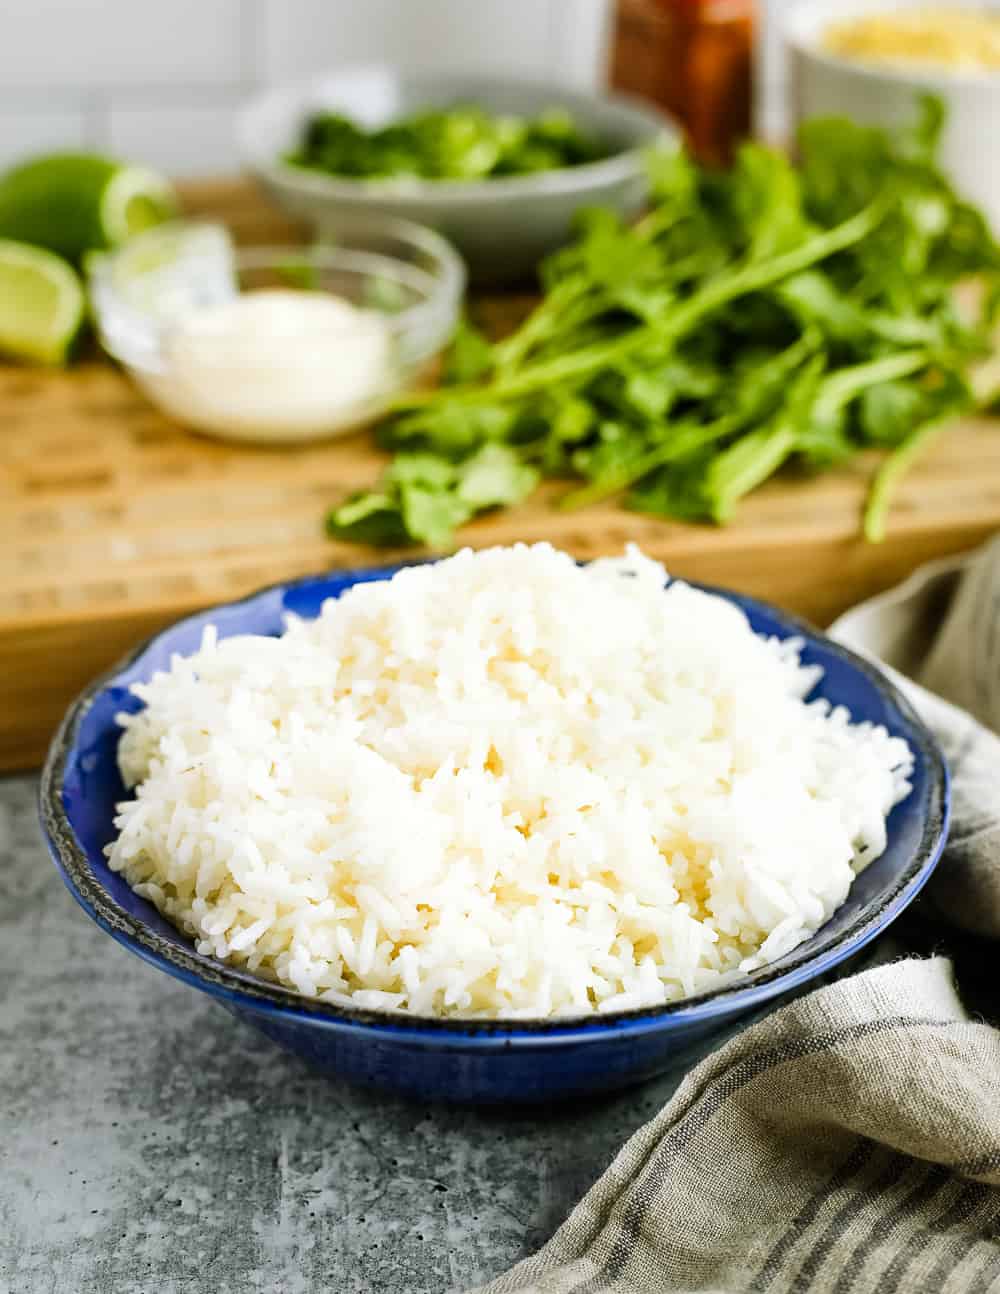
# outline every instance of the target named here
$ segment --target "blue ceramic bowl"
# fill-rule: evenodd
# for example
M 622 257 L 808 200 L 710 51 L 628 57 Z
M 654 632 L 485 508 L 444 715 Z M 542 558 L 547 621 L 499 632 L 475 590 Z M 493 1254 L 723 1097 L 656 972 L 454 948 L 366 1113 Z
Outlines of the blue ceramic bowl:
M 52 855 L 74 897 L 103 930 L 152 965 L 206 993 L 284 1047 L 320 1067 L 358 1083 L 389 1087 L 418 1097 L 482 1103 L 549 1100 L 622 1086 L 659 1073 L 696 1042 L 746 1013 L 825 974 L 869 942 L 904 910 L 927 880 L 944 846 L 949 812 L 948 776 L 938 745 L 900 693 L 873 666 L 789 616 L 743 596 L 721 594 L 743 608 L 758 633 L 805 638 L 804 661 L 825 670 L 817 694 L 848 707 L 855 719 L 881 724 L 910 743 L 916 757 L 912 794 L 890 815 L 888 850 L 858 878 L 846 902 L 812 939 L 735 986 L 667 1006 L 574 1021 L 493 1023 L 422 1019 L 316 1003 L 197 953 L 190 942 L 106 866 L 103 850 L 112 837 L 114 804 L 125 795 L 116 764 L 116 713 L 140 708 L 129 686 L 168 666 L 171 655 L 196 651 L 205 625 L 215 623 L 221 637 L 248 633 L 278 635 L 286 613 L 315 618 L 325 598 L 336 597 L 353 584 L 389 578 L 391 569 L 335 574 L 271 588 L 246 600 L 189 617 L 158 635 L 108 675 L 92 684 L 72 706 L 53 742 L 41 781 L 41 818 Z

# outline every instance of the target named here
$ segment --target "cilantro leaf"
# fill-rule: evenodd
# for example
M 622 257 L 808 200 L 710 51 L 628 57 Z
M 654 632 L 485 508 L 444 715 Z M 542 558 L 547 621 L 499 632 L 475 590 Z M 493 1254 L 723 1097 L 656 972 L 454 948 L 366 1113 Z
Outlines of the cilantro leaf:
M 421 484 L 406 484 L 400 490 L 401 514 L 408 533 L 413 539 L 435 549 L 445 549 L 450 545 L 455 529 L 469 519 L 473 509 L 453 492 L 434 489 Z
M 372 491 L 353 495 L 327 515 L 326 532 L 333 538 L 379 547 L 403 546 L 413 541 L 400 508 L 398 497 L 386 491 Z
M 861 398 L 860 421 L 866 439 L 872 444 L 890 446 L 898 444 L 919 421 L 927 403 L 926 393 L 912 382 L 897 381 L 879 384 L 867 390 Z
M 493 507 L 514 505 L 528 496 L 538 483 L 539 477 L 537 470 L 521 461 L 516 453 L 509 447 L 497 444 L 488 444 L 462 463 L 458 471 L 457 497 L 475 512 Z
M 446 359 L 444 378 L 445 384 L 456 384 L 474 382 L 486 376 L 493 368 L 493 348 L 483 333 L 462 316 L 453 335 Z

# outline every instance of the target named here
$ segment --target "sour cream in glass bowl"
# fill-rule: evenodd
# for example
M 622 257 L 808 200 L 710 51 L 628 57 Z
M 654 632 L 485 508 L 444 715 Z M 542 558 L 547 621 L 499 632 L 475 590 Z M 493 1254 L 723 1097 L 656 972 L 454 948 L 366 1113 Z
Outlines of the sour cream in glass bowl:
M 92 294 L 102 343 L 160 410 L 197 431 L 238 442 L 303 443 L 346 433 L 376 418 L 395 395 L 424 377 L 454 328 L 465 283 L 464 265 L 449 244 L 431 231 L 403 221 L 370 219 L 342 226 L 336 240 L 311 247 L 234 247 L 222 226 L 199 224 L 158 228 L 129 242 L 120 252 L 97 258 L 90 266 Z

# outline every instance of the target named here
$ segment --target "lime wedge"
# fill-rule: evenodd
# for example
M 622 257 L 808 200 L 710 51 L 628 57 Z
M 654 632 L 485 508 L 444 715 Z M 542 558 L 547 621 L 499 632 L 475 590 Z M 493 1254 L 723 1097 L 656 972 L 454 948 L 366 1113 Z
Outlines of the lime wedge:
M 81 326 L 85 311 L 85 296 L 81 282 L 71 266 L 57 255 L 40 248 L 0 238 L 0 350 L 16 357 L 49 364 L 63 363 Z
M 86 251 L 116 246 L 135 234 L 174 216 L 178 205 L 169 181 L 153 171 L 88 154 L 54 154 L 20 164 L 0 175 L 0 236 L 45 247 L 77 263 Z

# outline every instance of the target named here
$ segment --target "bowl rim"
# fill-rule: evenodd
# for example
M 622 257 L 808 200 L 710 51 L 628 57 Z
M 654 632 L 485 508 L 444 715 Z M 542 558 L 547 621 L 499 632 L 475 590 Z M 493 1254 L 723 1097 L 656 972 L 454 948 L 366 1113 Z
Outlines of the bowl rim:
M 447 74 L 446 80 L 467 87 L 455 97 L 488 93 L 492 90 L 519 91 L 551 97 L 554 103 L 600 106 L 618 110 L 649 131 L 649 137 L 596 161 L 527 174 L 469 181 L 447 179 L 342 177 L 286 162 L 280 158 L 264 158 L 253 142 L 255 117 L 272 105 L 286 100 L 297 104 L 301 117 L 310 98 L 332 82 L 375 73 L 415 87 L 425 86 L 431 95 L 442 77 L 407 71 L 376 63 L 343 66 L 320 76 L 274 85 L 251 97 L 237 113 L 236 136 L 243 164 L 264 181 L 319 198 L 351 202 L 475 204 L 505 198 L 562 196 L 603 188 L 643 173 L 645 150 L 658 144 L 681 145 L 681 133 L 673 119 L 650 102 L 618 92 L 592 93 L 571 87 L 550 85 L 538 80 Z
M 928 7 L 920 0 L 817 0 L 794 0 L 781 17 L 781 31 L 784 42 L 795 55 L 833 72 L 850 75 L 873 83 L 889 83 L 903 89 L 910 88 L 933 90 L 943 94 L 960 90 L 1000 93 L 1000 70 L 960 68 L 914 63 L 875 62 L 852 58 L 826 49 L 821 42 L 824 31 L 838 17 L 847 22 L 852 18 L 911 11 Z M 1000 6 L 995 15 L 1000 20 Z
M 228 242 L 236 268 L 265 266 L 272 260 L 315 257 L 332 262 L 344 257 L 355 257 L 373 265 L 397 265 L 435 280 L 438 293 L 460 301 L 464 291 L 466 275 L 465 263 L 455 246 L 441 233 L 419 222 L 396 214 L 346 212 L 326 226 L 323 236 L 299 242 L 236 242 L 223 223 L 202 217 L 180 218 L 142 232 L 131 239 L 127 248 L 123 245 L 96 257 L 87 275 L 119 299 L 120 294 L 114 280 L 115 265 L 134 252 L 137 242 L 148 236 L 152 241 L 172 231 L 194 234 L 201 230 L 222 231 Z M 359 228 L 367 235 L 380 234 L 397 239 L 399 243 L 427 256 L 435 265 L 434 270 L 417 267 L 390 251 L 378 251 L 350 245 L 350 239 Z M 139 270 L 132 273 L 133 281 L 156 271 Z M 346 238 L 344 243 L 336 241 L 341 234 Z
M 508 1046 L 578 1044 L 620 1032 L 641 1033 L 738 1014 L 820 978 L 872 941 L 910 904 L 929 879 L 945 848 L 951 813 L 949 770 L 938 742 L 900 689 L 873 663 L 819 631 L 803 619 L 756 598 L 713 585 L 682 581 L 747 609 L 760 610 L 791 637 L 802 637 L 864 676 L 900 714 L 908 729 L 907 740 L 919 747 L 928 780 L 929 807 L 914 855 L 872 912 L 823 950 L 805 954 L 806 942 L 776 963 L 756 970 L 748 979 L 671 1003 L 604 1014 L 500 1020 L 418 1016 L 382 1008 L 358 1008 L 314 1000 L 171 943 L 119 906 L 95 875 L 65 809 L 62 792 L 66 766 L 76 747 L 80 726 L 97 696 L 162 640 L 182 627 L 209 623 L 222 612 L 244 609 L 306 586 L 342 581 L 341 592 L 355 583 L 388 579 L 400 569 L 438 559 L 430 558 L 407 563 L 329 571 L 275 583 L 241 598 L 182 617 L 148 638 L 84 688 L 67 711 L 51 743 L 38 786 L 39 813 L 46 844 L 67 888 L 91 919 L 118 942 L 156 968 L 236 1008 L 281 1019 L 289 1023 L 408 1040 L 415 1043 L 503 1048 Z
M 427 283 L 426 298 L 394 314 L 375 308 L 393 336 L 405 336 L 423 331 L 433 335 L 416 362 L 422 362 L 443 345 L 460 312 L 468 277 L 465 262 L 453 244 L 440 233 L 418 222 L 394 215 L 373 213 L 362 222 L 355 212 L 327 226 L 323 235 L 302 243 L 265 243 L 237 244 L 229 239 L 232 262 L 236 270 L 265 268 L 269 265 L 300 260 L 356 273 L 393 272 L 393 265 L 406 272 L 398 277 L 423 278 Z M 116 283 L 115 270 L 120 257 L 132 253 L 121 247 L 96 259 L 89 272 L 98 330 L 103 348 L 121 363 L 140 372 L 155 373 L 160 370 L 129 353 L 109 335 L 103 324 L 110 311 L 116 311 L 120 318 L 145 319 L 144 312 L 128 302 Z M 383 234 L 427 257 L 434 267 L 425 269 L 389 252 L 377 252 L 349 245 L 352 229 L 361 226 L 368 233 Z M 198 218 L 171 222 L 172 226 L 189 230 L 225 228 L 217 222 Z M 163 236 L 163 225 L 149 230 L 150 237 Z M 133 277 L 140 279 L 151 271 L 138 271 Z M 338 243 L 337 236 L 342 234 L 347 241 Z

